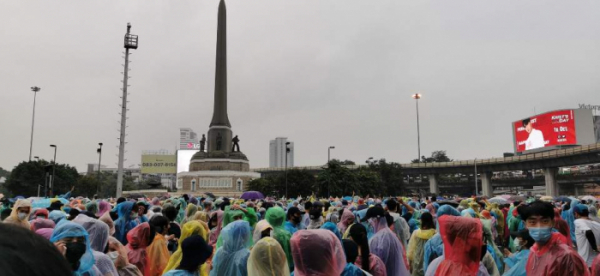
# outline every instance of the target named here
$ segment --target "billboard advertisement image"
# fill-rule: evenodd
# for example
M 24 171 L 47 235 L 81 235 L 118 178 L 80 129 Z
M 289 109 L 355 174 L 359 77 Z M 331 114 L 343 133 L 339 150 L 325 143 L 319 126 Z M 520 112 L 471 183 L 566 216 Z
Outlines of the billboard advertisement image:
M 578 143 L 577 138 L 575 115 L 573 110 L 557 110 L 527 118 L 513 123 L 513 130 L 516 146 L 516 152 L 521 152 L 548 147 L 566 145 L 575 145 Z
M 177 164 L 176 155 L 142 155 L 142 159 L 141 174 L 176 174 Z
M 177 153 L 177 173 L 186 172 L 188 172 L 191 159 L 195 153 L 199 152 L 199 150 L 178 150 Z

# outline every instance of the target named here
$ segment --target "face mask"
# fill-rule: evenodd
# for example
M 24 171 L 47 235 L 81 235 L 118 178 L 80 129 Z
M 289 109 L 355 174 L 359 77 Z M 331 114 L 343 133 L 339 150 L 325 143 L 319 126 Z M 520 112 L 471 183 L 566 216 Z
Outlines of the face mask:
M 301 221 L 301 217 L 295 217 L 294 215 L 293 219 L 294 223 L 300 223 Z
M 65 256 L 67 260 L 71 265 L 71 266 L 74 271 L 78 269 L 80 264 L 79 259 L 84 255 L 86 251 L 86 247 L 85 243 L 81 242 L 73 242 L 71 243 L 67 243 L 66 246 L 66 252 Z
M 520 251 L 522 246 L 521 245 L 520 240 L 514 240 L 514 245 L 516 250 Z
M 46 219 L 46 217 L 42 216 L 38 216 L 35 218 L 40 219 Z
M 23 220 L 27 217 L 27 213 L 23 212 L 19 212 L 18 214 L 18 218 L 19 220 Z
M 114 262 L 115 262 L 119 255 L 117 251 L 113 251 L 108 253 L 107 252 L 107 256 Z
M 547 242 L 550 238 L 552 234 L 552 228 L 550 227 L 536 227 L 534 228 L 529 228 L 528 227 L 530 236 L 538 243 L 543 243 Z
M 137 214 L 134 214 L 130 215 L 131 220 L 137 219 L 138 215 Z

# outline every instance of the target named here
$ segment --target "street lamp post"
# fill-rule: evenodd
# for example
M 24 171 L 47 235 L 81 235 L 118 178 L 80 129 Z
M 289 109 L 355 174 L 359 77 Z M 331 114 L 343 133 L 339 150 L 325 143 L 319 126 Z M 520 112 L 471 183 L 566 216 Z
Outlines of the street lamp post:
M 475 158 L 474 162 L 475 176 L 474 174 L 475 184 L 475 194 L 477 197 L 478 193 L 478 182 L 477 167 L 477 163 L 476 165 L 477 159 Z
M 327 164 L 329 169 L 330 157 L 330 153 L 331 149 L 335 149 L 335 147 L 334 146 L 330 146 L 328 149 L 328 162 Z M 328 197 L 330 197 L 330 189 L 331 175 L 329 175 L 328 184 Z
M 52 190 L 54 186 L 55 180 L 55 172 L 56 160 L 57 146 L 55 145 L 51 145 L 49 146 L 54 148 L 54 155 L 52 171 L 52 176 L 51 181 L 49 186 L 49 190 L 50 194 L 52 194 Z M 48 196 L 47 194 L 46 196 Z
M 291 142 L 286 142 L 285 145 L 286 145 L 285 162 L 285 194 L 286 200 L 288 197 L 288 186 L 287 173 L 288 155 L 288 154 L 290 151 L 289 147 L 290 143 Z
M 98 195 L 100 190 L 100 186 L 101 170 L 101 163 L 102 149 L 103 143 L 98 143 L 99 147 L 97 150 L 98 155 L 99 155 L 98 169 L 97 184 L 98 182 L 97 187 L 96 194 Z
M 32 145 L 33 141 L 34 125 L 35 114 L 36 98 L 37 92 L 38 92 L 42 89 L 34 85 L 34 87 L 31 87 L 31 89 L 34 93 L 33 111 L 32 120 L 31 136 L 30 141 L 30 146 L 29 161 L 31 161 L 32 155 Z
M 417 93 L 412 95 L 412 98 L 416 100 L 416 106 L 417 124 L 417 128 L 418 146 L 418 157 L 417 159 L 420 164 L 421 157 L 420 150 L 420 134 L 419 115 L 419 107 L 418 103 L 420 98 L 421 98 L 421 94 Z
M 36 161 L 39 161 L 39 157 L 38 156 L 34 156 L 34 159 L 36 159 Z

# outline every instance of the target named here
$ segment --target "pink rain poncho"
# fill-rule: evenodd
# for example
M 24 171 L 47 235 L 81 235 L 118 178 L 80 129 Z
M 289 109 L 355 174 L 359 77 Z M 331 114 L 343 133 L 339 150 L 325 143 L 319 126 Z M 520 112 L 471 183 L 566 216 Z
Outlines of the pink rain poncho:
M 128 243 L 126 246 L 129 251 L 128 254 L 128 258 L 129 262 L 137 267 L 141 271 L 146 271 L 147 261 L 147 254 L 146 250 L 150 242 L 151 234 L 150 224 L 146 222 L 139 225 L 132 229 L 127 233 L 127 237 Z
M 444 254 L 445 258 L 438 267 L 435 274 L 437 276 L 447 275 L 450 276 L 477 275 L 480 263 L 481 249 L 483 245 L 483 229 L 480 220 L 465 217 L 445 216 L 441 216 L 438 221 L 440 229 L 440 234 L 444 242 Z
M 99 210 L 97 214 L 97 216 L 102 217 L 105 213 L 109 212 L 112 208 L 110 204 L 106 201 L 100 201 L 98 205 L 99 205 Z
M 597 255 L 594 259 L 592 264 L 591 271 L 591 275 L 594 276 L 600 276 L 600 255 Z
M 40 229 L 49 228 L 53 229 L 55 226 L 55 225 L 54 221 L 47 219 L 39 218 L 33 219 L 35 220 L 30 221 L 30 227 L 31 231 L 35 231 L 34 232 Z
M 387 275 L 395 275 L 399 276 L 410 275 L 407 264 L 406 254 L 402 244 L 394 232 L 391 231 L 387 225 L 386 217 L 381 217 L 379 218 L 372 218 L 371 223 L 376 234 L 369 240 L 369 246 L 371 253 L 377 256 L 382 260 L 386 267 Z
M 217 216 L 217 225 L 212 229 L 211 229 L 209 237 L 209 245 L 213 246 L 213 248 L 216 244 L 217 242 L 222 229 L 222 225 L 224 213 L 223 211 L 219 209 L 213 213 L 211 217 Z
M 331 231 L 322 229 L 316 229 L 312 230 L 301 230 L 295 233 L 290 241 L 295 267 L 294 276 L 321 276 L 340 275 L 344 270 L 346 263 L 345 254 L 339 239 Z
M 349 210 L 347 209 L 343 209 L 343 212 L 339 222 L 337 225 L 338 228 L 341 233 L 344 234 L 349 226 L 354 222 L 355 217 L 353 213 Z M 351 220 L 353 221 L 349 223 L 347 222 Z
M 539 248 L 537 243 L 531 247 L 529 256 L 526 267 L 527 275 L 542 275 L 549 276 L 570 275 L 574 276 L 585 275 L 589 275 L 589 271 L 585 262 L 576 251 L 566 245 L 562 235 L 558 233 L 552 233 L 551 237 L 543 248 Z

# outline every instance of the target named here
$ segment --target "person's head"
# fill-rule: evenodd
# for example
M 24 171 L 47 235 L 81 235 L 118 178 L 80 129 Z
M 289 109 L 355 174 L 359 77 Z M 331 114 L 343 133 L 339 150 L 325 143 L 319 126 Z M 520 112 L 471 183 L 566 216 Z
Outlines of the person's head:
M 287 220 L 293 223 L 293 224 L 297 224 L 301 222 L 302 218 L 302 212 L 296 207 L 290 207 L 287 211 Z
M 552 204 L 542 201 L 537 200 L 526 206 L 522 206 L 517 209 L 520 216 L 525 222 L 525 226 L 529 231 L 530 236 L 538 243 L 545 244 L 550 238 L 552 233 L 552 229 L 554 225 L 554 210 Z
M 257 242 L 251 250 L 247 263 L 249 275 L 271 275 L 286 276 L 290 274 L 286 255 L 278 241 L 270 237 L 265 237 Z
M 138 208 L 137 212 L 138 216 L 142 216 L 147 214 L 148 208 L 149 207 L 148 203 L 141 201 L 139 202 L 136 203 L 136 204 Z
M 315 221 L 319 220 L 322 216 L 322 210 L 319 208 L 314 208 L 314 204 L 313 207 L 309 212 L 309 216 L 311 220 Z
M 516 249 L 518 250 L 529 249 L 535 242 L 535 240 L 529 235 L 529 231 L 527 229 L 523 229 L 514 234 L 514 244 Z
M 531 120 L 529 118 L 522 120 L 522 125 L 525 129 L 528 132 L 526 133 L 530 133 L 532 130 L 533 129 Z
M 109 246 L 107 256 L 112 260 L 115 265 L 115 267 L 119 270 L 123 268 L 129 264 L 127 253 L 128 252 L 126 248 L 122 245 L 120 241 L 113 237 L 109 237 Z
M 369 264 L 369 256 L 370 252 L 368 239 L 367 235 L 367 231 L 364 225 L 358 223 L 355 224 L 351 225 L 348 231 L 348 238 L 356 243 L 360 247 L 362 266 L 368 272 Z
M 182 251 L 182 258 L 178 269 L 185 270 L 189 272 L 194 272 L 198 271 L 199 267 L 205 263 L 207 259 L 211 256 L 213 251 L 213 247 L 207 244 L 205 240 L 201 236 L 197 235 L 193 235 L 183 240 L 181 247 Z
M 282 226 L 284 224 L 285 220 L 286 213 L 285 212 L 281 207 L 274 207 L 267 210 L 266 214 L 265 219 L 273 228 L 277 228 Z
M 587 206 L 587 205 L 582 204 L 578 204 L 573 207 L 574 215 L 576 219 L 584 218 L 588 218 L 589 216 L 589 210 Z
M 313 204 L 309 201 L 308 201 L 304 203 L 304 208 L 306 213 L 309 213 L 312 208 Z
M 0 223 L 0 255 L 0 273 L 4 276 L 30 275 L 33 276 L 69 276 L 73 274 L 70 266 L 66 259 L 62 256 L 53 244 L 41 236 L 21 227 Z
M 167 205 L 169 206 L 165 206 L 162 210 L 162 214 L 171 222 L 175 220 L 178 214 L 178 212 L 176 208 L 172 205 Z
M 433 220 L 433 216 L 429 213 L 423 213 L 421 216 L 421 229 L 427 230 L 428 229 L 435 229 L 435 225 Z
M 223 228 L 221 232 L 223 243 L 223 249 L 228 252 L 232 253 L 238 251 L 247 247 L 251 238 L 252 233 L 250 232 L 252 231 L 248 222 L 243 220 L 239 220 L 228 224 L 227 226 Z
M 343 239 L 342 241 L 346 258 L 346 262 L 354 264 L 359 254 L 358 246 L 353 240 L 347 239 Z
M 11 215 L 12 216 L 20 221 L 27 221 L 31 211 L 31 203 L 29 200 L 25 199 L 18 199 L 15 203 L 12 210 Z
M 119 197 L 116 202 L 117 205 L 121 203 L 126 201 L 126 198 L 122 197 Z
M 439 218 L 438 222 L 440 230 L 440 235 L 443 237 L 444 247 L 445 262 L 450 262 L 455 266 L 457 271 L 464 271 L 465 275 L 476 274 L 481 260 L 485 254 L 486 246 L 484 242 L 484 227 L 479 219 L 460 217 L 450 215 L 446 215 Z
M 33 217 L 35 218 L 48 219 L 49 213 L 47 209 L 39 209 L 35 211 Z
M 340 241 L 331 231 L 323 229 L 315 229 L 313 230 L 300 230 L 294 234 L 290 240 L 291 251 L 294 262 L 294 275 L 340 275 L 343 271 L 346 265 L 345 255 Z
M 91 269 L 95 262 L 89 242 L 88 232 L 79 224 L 69 221 L 61 221 L 54 230 L 50 239 L 50 242 L 54 243 L 58 243 L 65 248 L 65 257 L 70 265 L 72 271 L 80 274 L 88 271 Z
M 149 222 L 150 226 L 153 228 L 157 235 L 166 235 L 168 232 L 170 226 L 169 220 L 163 216 L 154 216 Z
M 390 199 L 386 201 L 386 207 L 388 211 L 393 212 L 397 212 L 398 203 L 393 199 Z

